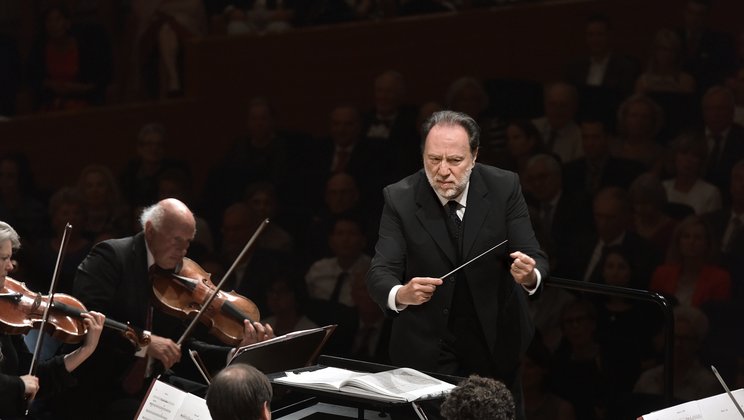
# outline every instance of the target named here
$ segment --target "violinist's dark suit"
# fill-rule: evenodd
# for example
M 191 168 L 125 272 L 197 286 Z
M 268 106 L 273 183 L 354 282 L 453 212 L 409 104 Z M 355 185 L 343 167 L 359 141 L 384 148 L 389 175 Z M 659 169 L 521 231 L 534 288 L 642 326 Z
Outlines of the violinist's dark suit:
M 517 399 L 521 394 L 517 372 L 520 358 L 532 339 L 534 328 L 526 303 L 527 293 L 509 274 L 510 253 L 519 250 L 535 259 L 544 283 L 548 275 L 548 263 L 535 238 L 516 174 L 493 167 L 476 164 L 471 174 L 462 230 L 461 258 L 448 231 L 445 211 L 422 170 L 384 189 L 385 204 L 380 224 L 380 233 L 367 281 L 371 297 L 394 317 L 390 342 L 391 359 L 394 365 L 412 367 L 421 370 L 464 376 L 473 373 L 499 378 L 511 387 Z M 402 284 L 417 276 L 439 277 L 506 239 L 508 243 L 468 265 L 455 276 L 446 277 L 429 302 L 416 306 L 410 306 L 398 313 L 388 309 L 387 300 L 392 287 Z
M 185 323 L 153 308 L 151 325 L 147 325 L 148 315 L 152 302 L 152 294 L 147 265 L 147 252 L 143 232 L 130 237 L 105 241 L 96 245 L 79 267 L 73 286 L 73 294 L 90 310 L 98 311 L 110 318 L 122 322 L 129 322 L 134 326 L 151 331 L 153 335 L 169 338 L 176 342 L 185 329 Z M 122 419 L 133 403 L 135 412 L 145 388 L 133 395 L 124 392 L 122 385 L 125 377 L 132 369 L 136 359 L 134 346 L 116 331 L 104 329 L 97 351 L 75 371 L 80 381 L 78 395 L 85 395 L 86 405 L 91 404 L 90 418 L 110 418 L 115 415 L 107 411 L 113 406 L 121 408 Z M 208 366 L 225 366 L 229 348 L 194 341 L 190 345 L 198 350 Z M 182 359 L 173 370 L 191 366 L 186 348 L 182 346 Z M 128 414 L 130 419 L 135 415 Z

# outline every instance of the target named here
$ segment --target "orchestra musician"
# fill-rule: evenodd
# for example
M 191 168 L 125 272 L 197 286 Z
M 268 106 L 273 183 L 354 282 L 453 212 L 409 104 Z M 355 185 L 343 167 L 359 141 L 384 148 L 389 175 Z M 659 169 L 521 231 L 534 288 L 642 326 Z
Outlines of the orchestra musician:
M 11 335 L 0 332 L 0 418 L 22 417 L 28 405 L 28 400 L 32 400 L 37 396 L 49 395 L 67 386 L 73 384 L 75 380 L 71 373 L 94 353 L 99 341 L 105 318 L 101 313 L 89 312 L 81 315 L 87 329 L 87 333 L 82 344 L 70 353 L 39 362 L 35 371 L 36 375 L 20 374 L 29 371 L 32 357 L 23 341 L 22 334 Z M 19 235 L 9 224 L 0 221 L 0 293 L 7 295 L 6 277 L 14 268 L 12 257 L 13 251 L 21 246 Z M 3 319 L 10 314 L 0 314 Z
M 152 377 L 158 375 L 157 366 L 161 365 L 167 370 L 173 368 L 176 375 L 184 375 L 184 368 L 194 366 L 188 359 L 188 353 L 176 343 L 185 330 L 184 321 L 158 310 L 153 304 L 152 284 L 148 273 L 153 265 L 165 270 L 178 270 L 196 232 L 194 216 L 187 206 L 177 199 L 169 198 L 161 201 L 143 210 L 140 220 L 143 231 L 129 237 L 104 241 L 95 246 L 78 268 L 73 287 L 73 294 L 90 309 L 101 311 L 113 318 L 128 322 L 150 333 L 150 344 L 136 350 L 119 336 L 105 332 L 101 339 L 101 350 L 80 368 L 78 390 L 70 397 L 83 399 L 80 405 L 84 407 L 73 412 L 69 410 L 65 415 L 71 418 L 112 419 L 133 419 Z M 188 339 L 184 345 L 197 351 L 208 367 L 216 371 L 225 366 L 235 348 L 210 344 L 194 339 Z M 242 346 L 271 338 L 274 334 L 270 326 L 245 320 Z

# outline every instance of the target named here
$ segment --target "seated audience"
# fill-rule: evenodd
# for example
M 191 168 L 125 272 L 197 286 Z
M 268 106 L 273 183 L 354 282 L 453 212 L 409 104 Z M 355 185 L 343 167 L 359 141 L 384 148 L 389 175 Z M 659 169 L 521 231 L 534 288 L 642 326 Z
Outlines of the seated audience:
M 690 206 L 694 211 L 698 215 L 720 209 L 722 205 L 722 200 L 719 188 L 702 179 L 702 175 L 707 154 L 706 143 L 695 135 L 682 135 L 674 143 L 672 147 L 673 151 L 672 155 L 674 172 L 674 177 L 662 182 L 668 201 L 672 203 L 682 204 Z
M 688 401 L 705 398 L 720 393 L 721 389 L 720 385 L 709 367 L 702 364 L 699 357 L 699 353 L 709 329 L 708 319 L 702 311 L 689 306 L 684 305 L 675 308 L 674 313 L 675 326 L 674 357 L 672 368 L 674 372 L 673 395 L 677 401 Z M 639 393 L 657 395 L 662 395 L 663 391 L 664 376 L 663 374 L 665 366 L 659 365 L 643 372 L 634 387 L 634 392 Z
M 664 92 L 681 93 L 695 93 L 696 86 L 694 78 L 682 68 L 684 55 L 680 38 L 674 31 L 667 29 L 661 29 L 656 34 L 652 45 L 652 49 L 646 69 L 636 81 L 635 90 L 638 93 Z
M 36 94 L 36 108 L 42 111 L 74 110 L 104 103 L 107 84 L 111 77 L 111 53 L 107 35 L 103 29 L 92 25 L 73 25 L 70 13 L 63 5 L 57 4 L 45 11 L 43 35 L 36 42 L 29 56 L 28 71 L 33 88 Z
M 575 120 L 578 109 L 578 92 L 573 85 L 561 82 L 546 85 L 544 89 L 544 116 L 532 121 L 540 132 L 547 151 L 557 154 L 564 164 L 579 158 L 583 155 L 581 140 L 581 131 Z
M 612 154 L 617 157 L 635 161 L 641 163 L 645 169 L 661 174 L 665 150 L 658 138 L 664 124 L 664 111 L 659 105 L 647 96 L 636 94 L 625 100 L 620 106 L 618 112 L 618 123 L 619 141 L 612 149 Z
M 717 250 L 715 239 L 703 219 L 698 216 L 690 216 L 679 224 L 675 230 L 669 250 L 666 263 L 656 269 L 651 280 L 650 289 L 674 297 L 679 304 L 699 307 L 707 302 L 716 301 L 725 301 L 731 299 L 731 280 L 729 272 L 715 265 Z
M 668 204 L 666 191 L 656 175 L 649 172 L 638 177 L 630 186 L 629 193 L 633 208 L 633 219 L 631 229 L 640 236 L 650 242 L 661 254 L 667 251 L 677 221 L 665 212 Z

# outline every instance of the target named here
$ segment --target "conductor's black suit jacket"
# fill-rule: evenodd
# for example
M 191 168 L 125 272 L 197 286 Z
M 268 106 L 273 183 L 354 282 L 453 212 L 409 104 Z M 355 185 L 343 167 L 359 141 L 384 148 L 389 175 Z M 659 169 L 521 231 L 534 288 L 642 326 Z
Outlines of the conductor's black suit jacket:
M 370 294 L 377 303 L 395 317 L 390 340 L 391 361 L 396 365 L 436 372 L 441 341 L 447 331 L 455 281 L 453 276 L 447 277 L 429 302 L 416 306 L 410 306 L 398 313 L 388 309 L 387 300 L 391 287 L 405 283 L 414 277 L 441 277 L 458 265 L 457 253 L 448 233 L 442 205 L 426 178 L 424 170 L 420 171 L 384 189 L 385 201 L 375 253 L 367 279 Z M 527 292 L 510 276 L 510 252 L 520 250 L 535 259 L 544 283 L 548 276 L 548 262 L 534 235 L 517 175 L 511 172 L 476 163 L 471 175 L 463 224 L 463 261 L 467 261 L 506 239 L 507 243 L 468 265 L 464 268 L 473 303 L 487 343 L 500 374 L 509 377 L 516 371 L 520 357 L 531 341 L 535 329 L 526 306 Z

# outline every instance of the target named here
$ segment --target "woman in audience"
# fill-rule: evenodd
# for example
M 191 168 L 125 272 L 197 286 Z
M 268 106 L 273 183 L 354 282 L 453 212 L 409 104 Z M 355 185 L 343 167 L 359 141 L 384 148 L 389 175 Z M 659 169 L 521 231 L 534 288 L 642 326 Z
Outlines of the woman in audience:
M 93 26 L 82 28 L 73 28 L 71 17 L 65 6 L 57 5 L 48 9 L 44 15 L 44 34 L 31 51 L 28 69 L 32 83 L 37 95 L 37 107 L 44 111 L 81 109 L 92 104 L 102 104 L 105 99 L 105 89 L 110 77 L 110 50 L 105 32 Z
M 632 230 L 651 243 L 662 253 L 666 252 L 676 225 L 675 220 L 665 213 L 665 207 L 667 203 L 666 191 L 656 175 L 648 173 L 640 176 L 632 183 L 629 189 L 629 193 L 633 208 L 633 221 Z
M 661 29 L 656 33 L 652 47 L 651 55 L 646 70 L 637 80 L 635 90 L 639 93 L 661 92 L 690 93 L 695 92 L 695 80 L 690 74 L 682 70 L 683 56 L 682 43 L 677 33 L 669 29 Z
M 731 296 L 731 283 L 730 274 L 725 270 L 713 264 L 715 260 L 716 247 L 713 236 L 703 219 L 697 216 L 689 216 L 676 229 L 668 253 L 667 262 L 656 269 L 651 280 L 650 289 L 673 297 L 681 304 L 699 307 L 707 302 L 729 300 Z
M 701 178 L 707 156 L 707 145 L 704 139 L 687 134 L 678 137 L 673 146 L 673 159 L 674 177 L 662 183 L 669 201 L 690 206 L 696 214 L 700 215 L 720 209 L 722 205 L 722 199 L 719 189 Z
M 126 203 L 122 200 L 119 188 L 110 170 L 104 166 L 95 164 L 84 167 L 78 179 L 78 188 L 82 194 L 86 205 L 87 216 L 83 226 L 84 233 L 95 242 L 108 238 L 118 237 L 129 232 L 131 227 L 130 216 Z
M 535 155 L 546 152 L 542 138 L 540 133 L 532 122 L 528 120 L 516 120 L 508 124 L 506 131 L 506 151 L 499 154 L 499 159 L 494 164 L 499 167 L 521 173 L 526 166 L 528 160 Z
M 648 170 L 657 173 L 661 173 L 665 150 L 657 138 L 663 125 L 664 115 L 662 108 L 646 95 L 636 94 L 625 100 L 620 106 L 618 112 L 618 120 L 619 142 L 612 151 L 612 155 L 642 163 Z

